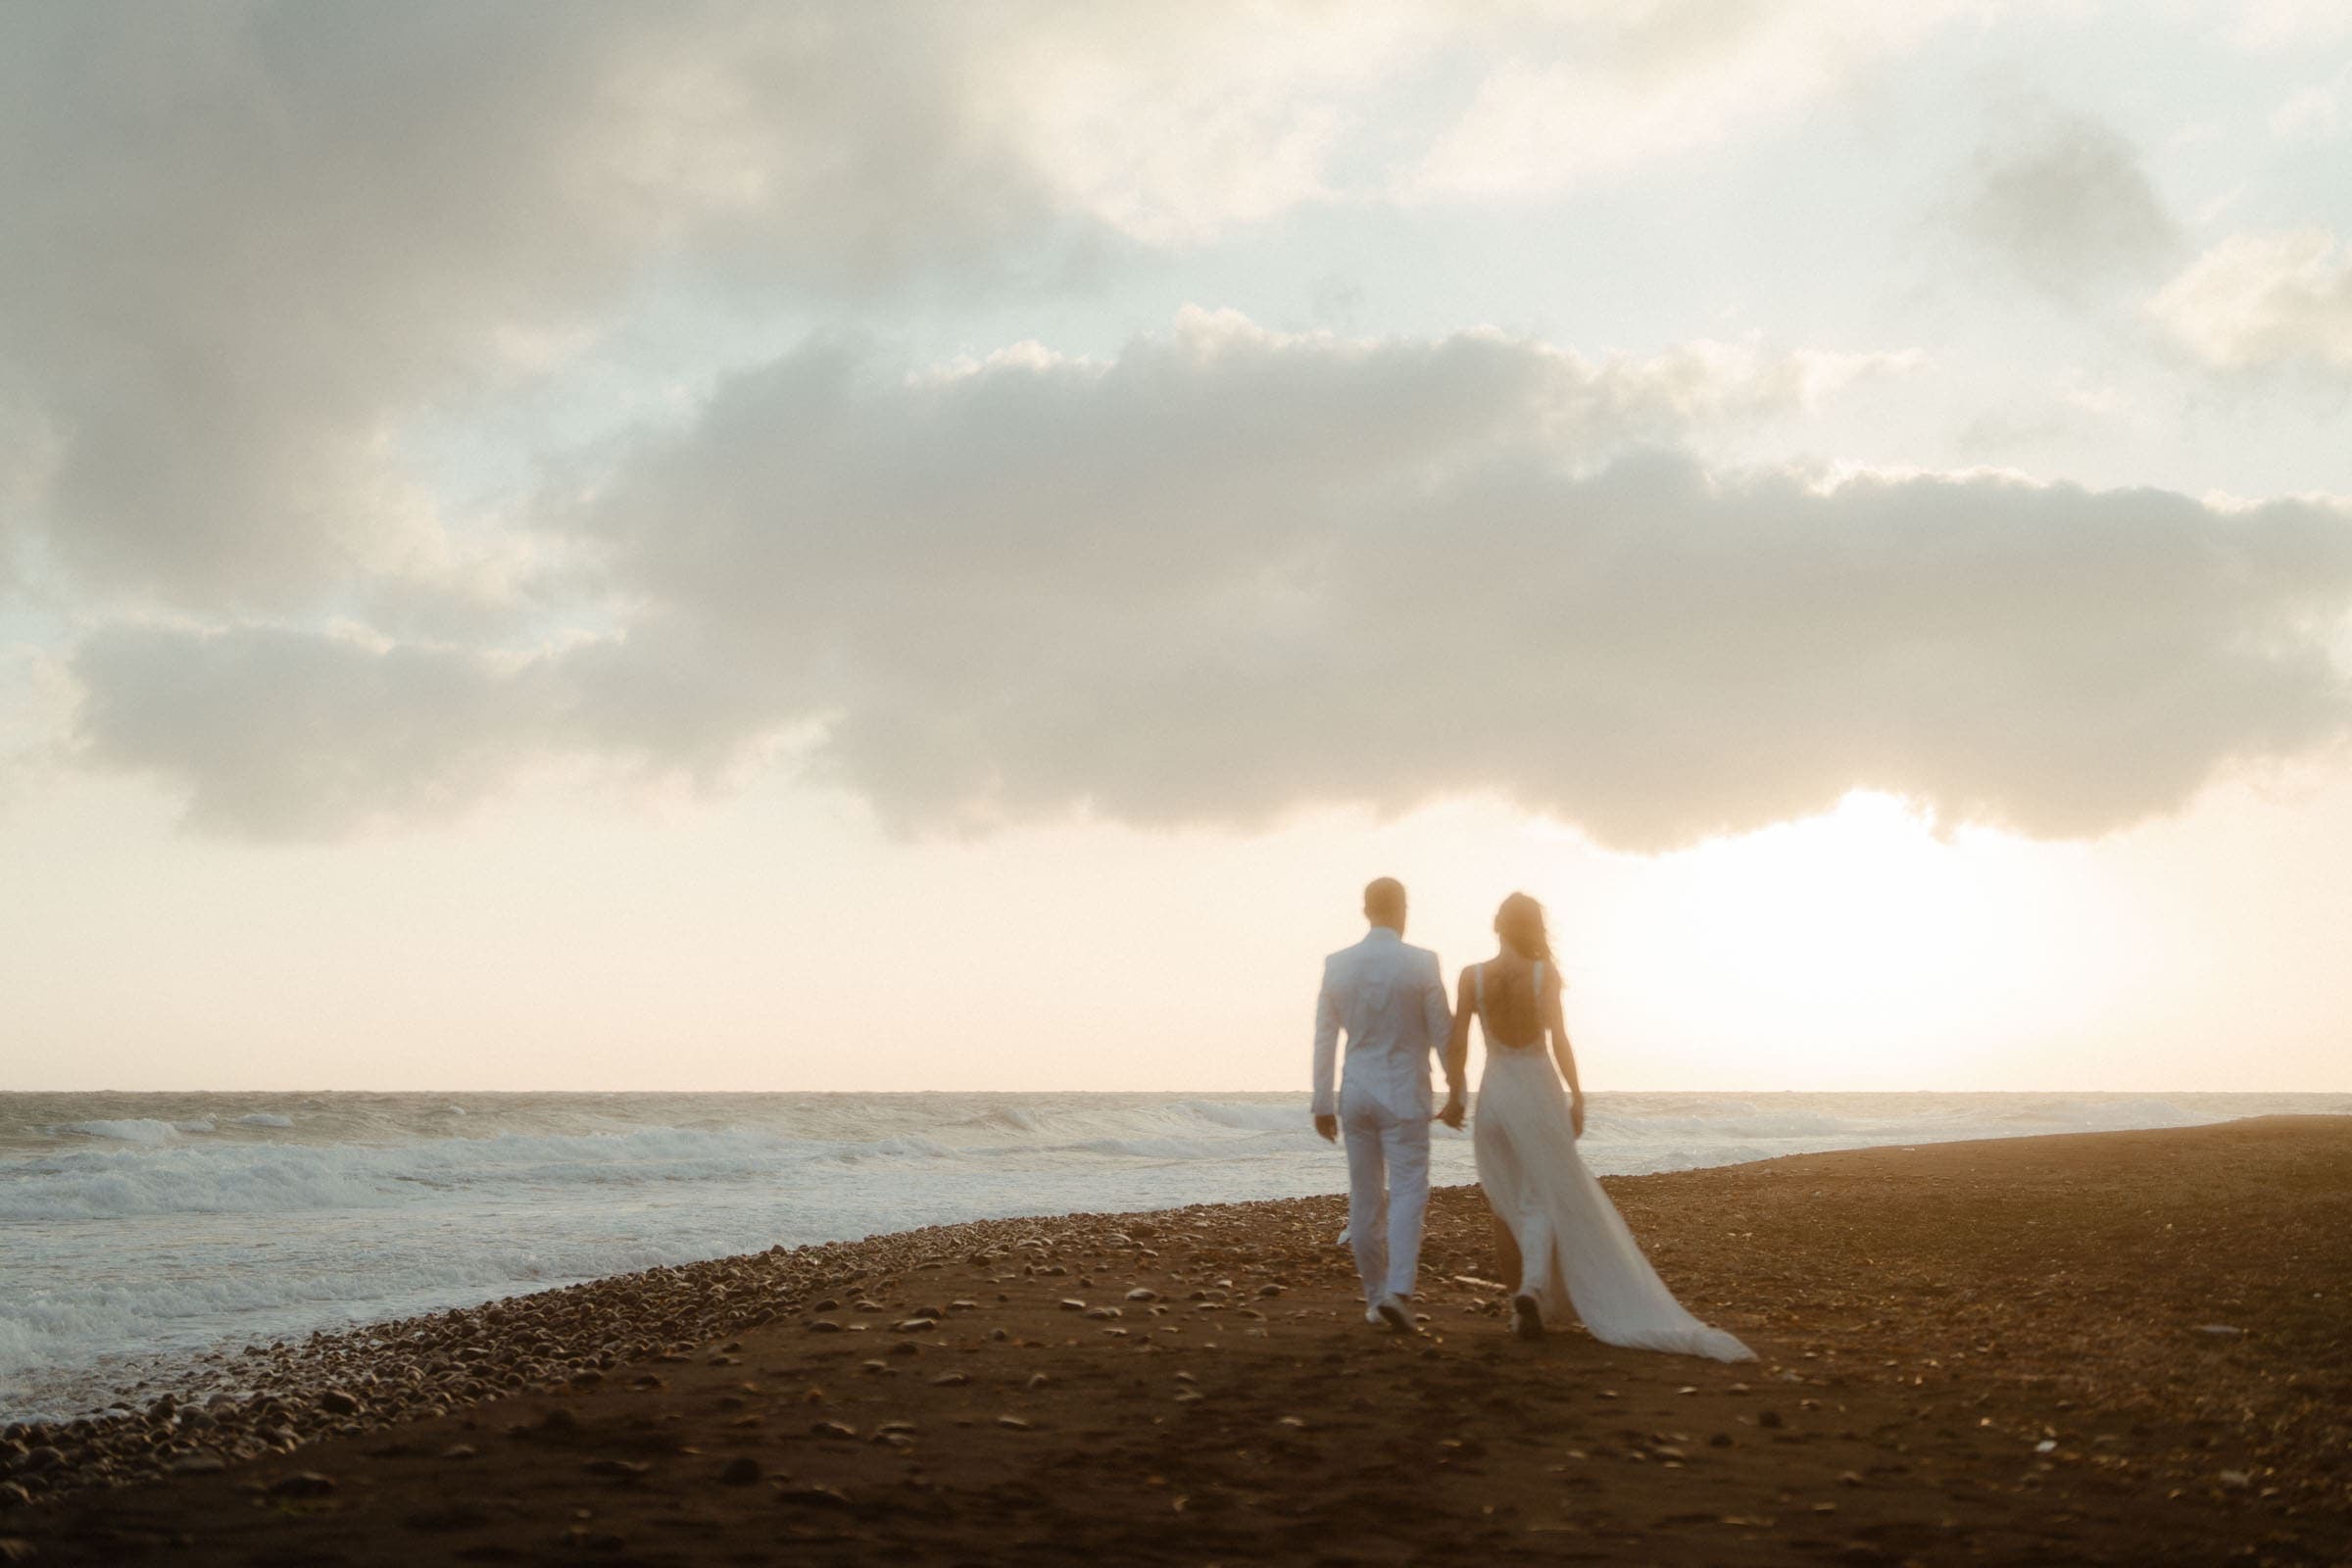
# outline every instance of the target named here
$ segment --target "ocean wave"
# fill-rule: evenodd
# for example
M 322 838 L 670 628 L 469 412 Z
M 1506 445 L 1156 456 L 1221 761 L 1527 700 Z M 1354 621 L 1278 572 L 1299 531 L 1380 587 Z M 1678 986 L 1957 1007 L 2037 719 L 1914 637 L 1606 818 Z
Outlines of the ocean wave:
M 1303 1096 L 1299 1103 L 1277 1104 L 1201 1101 L 1184 1101 L 1182 1107 L 1186 1113 L 1215 1126 L 1253 1132 L 1291 1132 L 1307 1125 Z
M 835 1135 L 870 1128 L 875 1136 L 808 1136 L 759 1125 L 641 1125 L 601 1132 L 526 1133 L 442 1119 L 438 1137 L 380 1131 L 374 1141 L 204 1138 L 216 1118 L 91 1118 L 51 1129 L 84 1148 L 10 1163 L 0 1194 L 0 1218 L 62 1220 L 175 1213 L 256 1213 L 382 1208 L 430 1200 L 431 1193 L 471 1189 L 661 1186 L 761 1181 L 791 1185 L 793 1168 L 807 1163 L 1014 1166 L 1069 1160 L 1251 1162 L 1313 1155 L 1323 1147 L 1310 1130 L 1301 1101 L 1049 1097 L 1049 1104 L 948 1105 L 913 1126 L 906 1105 L 884 1106 L 887 1117 L 832 1105 L 814 1124 Z M 2209 1118 L 2213 1112 L 2158 1097 L 1858 1097 L 1848 1105 L 1744 1097 L 1596 1095 L 1586 1139 L 1592 1162 L 1622 1171 L 1868 1143 L 1905 1143 L 2032 1132 L 2174 1125 Z M 219 1117 L 220 1127 L 275 1130 L 292 1119 L 272 1111 Z
M 1035 1103 L 943 1096 L 786 1104 L 790 1118 L 697 1116 L 695 1125 L 628 1124 L 611 1102 L 563 1113 L 561 1123 L 610 1131 L 516 1131 L 548 1113 L 500 1105 L 460 1120 L 446 1099 L 419 1105 L 431 1121 L 362 1120 L 359 1136 L 323 1139 L 315 1128 L 338 1119 L 327 1110 L 294 1137 L 229 1135 L 293 1125 L 277 1111 L 89 1118 L 49 1125 L 48 1151 L 0 1163 L 0 1219 L 83 1220 L 150 1214 L 377 1209 L 430 1201 L 440 1192 L 647 1188 L 765 1182 L 789 1191 L 800 1166 L 1055 1167 L 1073 1161 L 1265 1163 L 1320 1155 L 1302 1099 L 1043 1096 Z M 1654 1169 L 1816 1149 L 2041 1132 L 2179 1125 L 2245 1111 L 2165 1096 L 1725 1096 L 1604 1094 L 1594 1096 L 1586 1144 L 1592 1164 L 1614 1170 Z
M 1049 1147 L 1038 1152 L 1047 1155 L 1073 1152 L 1106 1157 L 1173 1162 L 1217 1160 L 1228 1161 L 1252 1154 L 1261 1156 L 1311 1152 L 1321 1141 L 1311 1131 L 1283 1140 L 1204 1140 L 1164 1137 L 1101 1138 Z
M 85 1220 L 177 1213 L 284 1213 L 325 1209 L 374 1209 L 431 1200 L 430 1193 L 462 1187 L 509 1186 L 536 1188 L 589 1184 L 719 1179 L 776 1161 L 775 1140 L 663 1131 L 645 1134 L 540 1138 L 510 1134 L 387 1146 L 251 1144 L 205 1145 L 80 1152 L 16 1162 L 0 1192 L 0 1220 Z
M 954 1162 L 1004 1152 L 955 1148 L 935 1137 L 911 1133 L 859 1141 L 799 1139 L 763 1130 L 662 1127 L 598 1134 L 455 1136 L 383 1145 L 267 1143 L 190 1145 L 157 1122 L 163 1136 L 147 1139 L 121 1132 L 106 1136 L 140 1147 L 84 1151 L 13 1161 L 0 1191 L 0 1220 L 90 1220 L 174 1213 L 278 1213 L 345 1209 L 380 1209 L 434 1201 L 433 1194 L 461 1190 L 545 1191 L 580 1187 L 672 1187 L 682 1184 L 768 1181 L 790 1186 L 794 1169 L 818 1161 L 842 1165 Z M 1024 1145 L 1009 1152 L 1040 1152 L 1052 1146 Z
M 848 1163 L 875 1160 L 909 1159 L 953 1159 L 958 1152 L 934 1139 L 917 1135 L 904 1135 L 837 1148 L 832 1157 Z
M 1780 1140 L 1865 1136 L 1878 1125 L 1873 1121 L 1815 1112 L 1769 1113 L 1760 1111 L 1741 1116 L 1700 1116 L 1628 1115 L 1621 1106 L 1602 1102 L 1590 1102 L 1587 1137 L 1598 1142 L 1653 1142 L 1692 1139 L 1769 1142 Z
M 154 1146 L 172 1143 L 180 1136 L 180 1128 L 172 1122 L 146 1118 L 101 1119 L 62 1124 L 48 1129 L 54 1134 Z
M 955 1122 L 954 1126 L 1016 1132 L 1036 1132 L 1042 1127 L 1043 1117 L 1037 1110 L 1020 1106 L 992 1106 L 973 1115 Z

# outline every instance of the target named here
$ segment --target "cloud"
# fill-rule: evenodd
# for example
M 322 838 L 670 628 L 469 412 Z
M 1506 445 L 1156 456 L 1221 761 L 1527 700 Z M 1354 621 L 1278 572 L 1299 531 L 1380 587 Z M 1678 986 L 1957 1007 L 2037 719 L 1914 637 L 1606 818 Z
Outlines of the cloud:
M 2237 235 L 2213 246 L 2168 283 L 2148 304 L 2148 313 L 2162 330 L 2207 366 L 2230 372 L 2299 363 L 2335 370 L 2352 370 L 2352 248 L 2322 227 L 2308 226 L 2290 230 Z
M 1956 215 L 1960 230 L 1980 252 L 1994 258 L 2024 280 L 2052 295 L 2071 299 L 2119 276 L 2128 277 L 2161 265 L 2178 245 L 2178 228 L 2146 176 L 2135 148 L 2104 123 L 2034 103 L 2021 108 L 1979 152 Z
M 961 287 L 1054 266 L 1109 231 L 1066 203 L 996 103 L 1013 88 L 987 73 L 985 20 L 961 7 L 510 4 L 419 0 L 398 6 L 11 7 L 0 19 L 0 485 L 45 521 L 46 552 L 80 581 L 207 608 L 296 604 L 355 571 L 390 571 L 440 547 L 435 507 L 400 458 L 398 435 L 425 408 L 460 409 L 593 341 L 664 270 L 833 299 L 954 275 Z
M 822 339 L 723 386 L 687 429 L 623 448 L 608 477 L 547 519 L 597 552 L 626 627 L 611 636 L 506 657 L 279 630 L 109 632 L 78 657 L 88 758 L 160 775 L 189 793 L 199 825 L 252 834 L 319 833 L 460 807 L 540 755 L 575 754 L 708 773 L 779 742 L 811 775 L 856 792 L 906 831 L 967 830 L 1080 811 L 1136 823 L 1266 824 L 1305 806 L 1354 802 L 1394 811 L 1447 794 L 1495 792 L 1623 846 L 1654 849 L 1824 808 L 1858 785 L 1905 795 L 1945 816 L 2049 835 L 2096 834 L 2177 807 L 2234 762 L 2305 753 L 2345 733 L 2352 694 L 2328 650 L 2352 603 L 2352 516 L 2332 504 L 2287 501 L 2231 511 L 2165 491 L 2088 491 L 1990 474 L 1817 476 L 1710 467 L 1692 449 L 1729 424 L 1786 416 L 1821 393 L 1805 357 L 1715 348 L 1598 363 L 1497 333 L 1366 341 L 1270 333 L 1231 315 L 1198 314 L 1101 362 L 1026 348 L 915 374 L 843 339 Z
M 1620 14 L 1575 2 L 1470 7 L 1228 0 L 1181 9 L 821 3 L 763 9 L 709 0 L 309 7 L 201 0 L 189 5 L 0 7 L 0 466 L 8 553 L 35 559 L 77 588 L 206 612 L 282 613 L 309 606 L 355 574 L 409 575 L 465 548 L 403 446 L 419 417 L 462 418 L 594 352 L 661 288 L 801 310 L 1058 285 L 1146 248 L 1195 246 L 1311 202 L 1374 200 L 1428 152 L 1421 187 L 1452 185 L 1515 82 L 1573 60 L 1578 78 L 1649 124 L 1696 137 L 1832 82 L 1848 59 L 1899 46 L 1928 24 L 1871 4 L 1723 10 L 1683 0 Z M 1614 167 L 1674 140 L 1642 132 L 1607 154 Z M 1492 76 L 1460 128 L 1458 92 Z
M 1465 110 L 1394 180 L 1393 191 L 1405 201 L 1540 197 L 1625 172 L 1661 158 L 1724 144 L 1775 120 L 1794 115 L 1856 78 L 1870 66 L 1912 49 L 1957 17 L 1982 8 L 1947 0 L 1886 6 L 1864 0 L 1805 0 L 1798 4 L 1726 6 L 1710 0 L 1669 0 L 1641 6 L 1553 5 L 1518 8 L 1494 30 L 1499 62 L 1483 75 Z
M 125 624 L 90 637 L 74 659 L 84 695 L 79 723 L 101 760 L 122 769 L 165 771 L 190 784 L 187 819 L 196 828 L 288 838 L 340 835 L 383 817 L 428 818 L 471 804 L 561 740 L 563 703 L 542 663 L 511 663 L 445 648 L 388 646 L 348 635 L 251 627 L 212 632 Z

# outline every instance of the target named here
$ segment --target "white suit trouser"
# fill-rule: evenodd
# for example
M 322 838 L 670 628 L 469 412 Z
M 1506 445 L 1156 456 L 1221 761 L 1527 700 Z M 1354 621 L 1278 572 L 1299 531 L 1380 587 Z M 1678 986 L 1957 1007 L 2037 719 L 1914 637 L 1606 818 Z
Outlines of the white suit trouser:
M 1377 1103 L 1342 1103 L 1342 1131 L 1349 1171 L 1349 1234 L 1367 1302 L 1377 1301 L 1385 1293 L 1408 1298 L 1414 1290 L 1429 1192 L 1430 1130 L 1426 1114 L 1400 1118 Z

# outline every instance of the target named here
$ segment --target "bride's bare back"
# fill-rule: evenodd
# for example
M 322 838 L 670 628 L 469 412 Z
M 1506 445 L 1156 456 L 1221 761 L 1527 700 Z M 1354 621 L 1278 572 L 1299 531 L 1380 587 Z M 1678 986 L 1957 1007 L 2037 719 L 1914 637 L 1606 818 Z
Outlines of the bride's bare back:
M 1549 1010 L 1538 996 L 1533 962 L 1506 948 L 1483 965 L 1485 1013 L 1491 1032 L 1489 1046 L 1510 1049 L 1539 1049 L 1544 1044 Z M 1544 989 L 1556 995 L 1560 985 L 1555 965 L 1544 966 Z

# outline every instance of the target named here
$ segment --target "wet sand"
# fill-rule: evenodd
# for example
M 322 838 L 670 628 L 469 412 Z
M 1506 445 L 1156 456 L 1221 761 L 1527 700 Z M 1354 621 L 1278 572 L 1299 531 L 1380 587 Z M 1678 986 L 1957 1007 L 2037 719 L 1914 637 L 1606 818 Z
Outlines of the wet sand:
M 1744 1338 L 1761 1359 L 1733 1365 L 1612 1349 L 1570 1328 L 1533 1346 L 1506 1335 L 1476 1191 L 1446 1190 L 1433 1201 L 1418 1337 L 1365 1326 L 1334 1199 L 964 1225 L 656 1271 L 246 1355 L 234 1368 L 247 1396 L 196 1394 L 131 1414 L 0 1436 L 0 1562 L 259 1564 L 574 1563 L 2352 1563 L 2352 1118 L 2298 1116 L 2201 1128 L 1870 1150 L 1607 1182 L 1661 1272 L 1697 1314 Z

